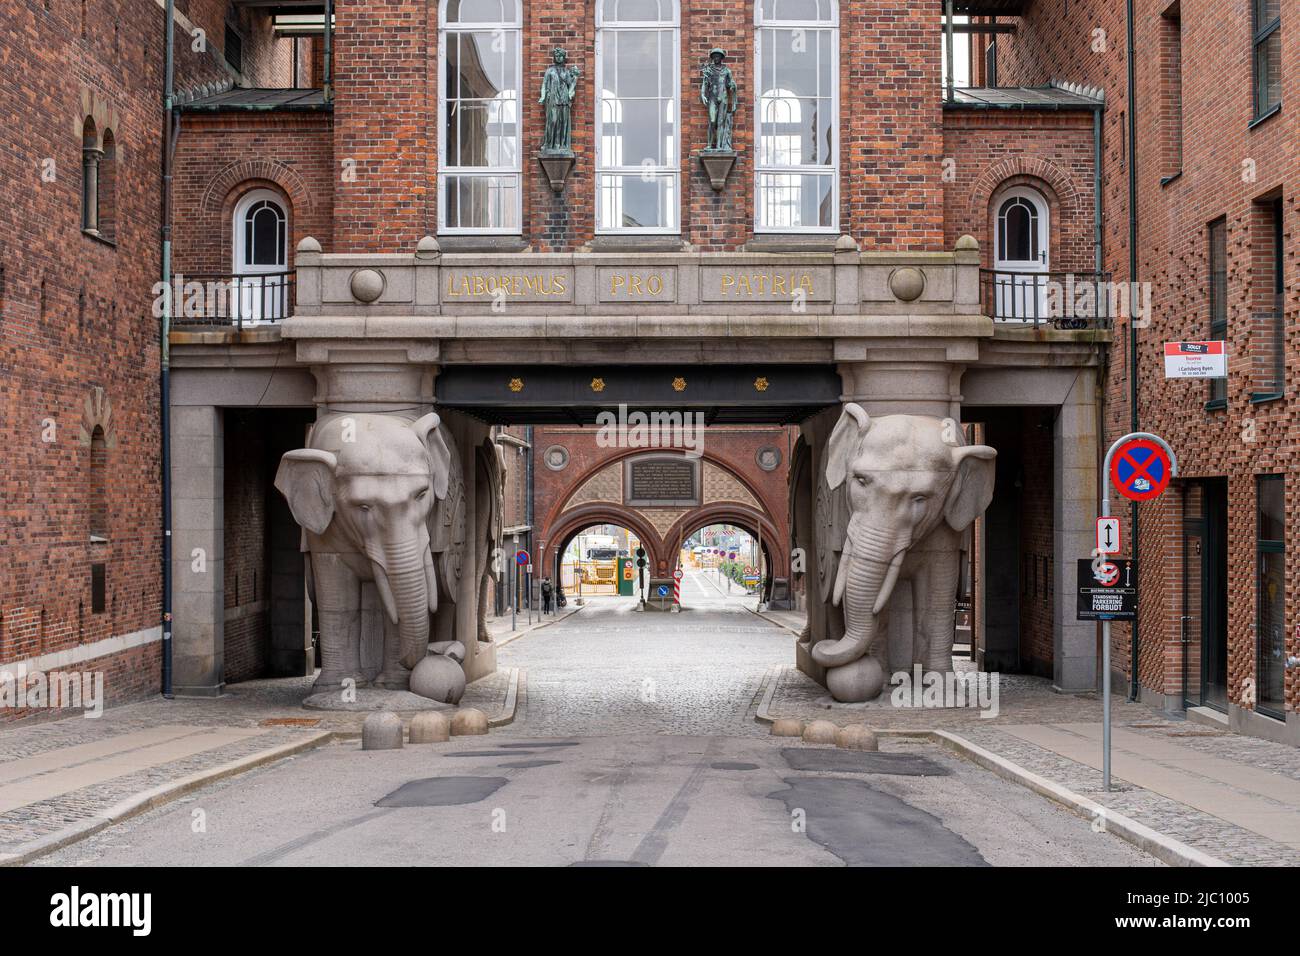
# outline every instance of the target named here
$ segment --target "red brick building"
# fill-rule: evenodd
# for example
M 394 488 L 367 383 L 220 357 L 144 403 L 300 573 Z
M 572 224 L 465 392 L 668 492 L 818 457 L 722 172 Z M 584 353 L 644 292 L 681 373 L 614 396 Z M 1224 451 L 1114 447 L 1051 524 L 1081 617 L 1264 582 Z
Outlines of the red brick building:
M 1140 505 L 1138 550 L 1142 595 L 1136 640 L 1128 628 L 1115 627 L 1112 661 L 1129 678 L 1132 645 L 1137 647 L 1135 694 L 1157 707 L 1227 721 L 1238 731 L 1300 744 L 1300 653 L 1295 624 L 1300 608 L 1300 570 L 1293 561 L 1297 426 L 1295 347 L 1300 305 L 1300 246 L 1296 234 L 1300 131 L 1293 104 L 1300 99 L 1300 40 L 1294 6 L 1272 0 L 1138 0 L 1134 4 L 1131 89 L 1124 5 L 1036 0 L 1026 6 L 1013 36 L 998 39 L 998 81 L 1033 85 L 1063 74 L 1104 89 L 1106 96 L 1103 178 L 1105 270 L 1150 285 L 1150 325 L 1118 318 L 1103 402 L 1108 441 L 1136 428 L 1165 436 L 1179 457 L 1179 479 L 1156 503 Z M 1225 340 L 1229 359 L 1227 380 L 1166 380 L 1163 345 L 1183 340 Z
M 161 679 L 161 502 L 159 416 L 159 329 L 152 288 L 159 278 L 162 190 L 159 167 L 163 138 L 163 10 L 153 0 L 115 0 L 91 4 L 69 0 L 17 0 L 0 10 L 0 57 L 6 78 L 0 86 L 0 197 L 5 227 L 0 234 L 0 429 L 7 450 L 0 465 L 0 553 L 0 663 L 16 671 L 85 670 L 102 672 L 110 703 L 158 692 Z M 269 17 L 220 3 L 194 1 L 177 5 L 177 84 L 182 88 L 289 83 L 292 41 L 275 38 Z M 6 708 L 0 720 L 26 714 Z M 242 60 L 231 48 L 242 38 Z

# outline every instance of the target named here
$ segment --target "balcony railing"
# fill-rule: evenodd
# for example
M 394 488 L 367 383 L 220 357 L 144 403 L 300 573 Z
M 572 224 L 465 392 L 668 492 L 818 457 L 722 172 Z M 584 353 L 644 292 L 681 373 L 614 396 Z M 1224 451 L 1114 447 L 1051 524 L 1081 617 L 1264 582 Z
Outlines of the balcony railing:
M 1096 272 L 1036 272 L 980 269 L 981 301 L 983 312 L 999 323 L 1017 323 L 1066 330 L 1110 328 L 1115 314 L 1129 308 L 1125 290 L 1119 289 L 1111 282 L 1111 274 Z
M 230 326 L 242 328 L 281 321 L 291 315 L 294 299 L 295 271 L 245 275 L 219 274 L 186 274 L 179 276 L 173 288 L 172 327 L 197 327 Z

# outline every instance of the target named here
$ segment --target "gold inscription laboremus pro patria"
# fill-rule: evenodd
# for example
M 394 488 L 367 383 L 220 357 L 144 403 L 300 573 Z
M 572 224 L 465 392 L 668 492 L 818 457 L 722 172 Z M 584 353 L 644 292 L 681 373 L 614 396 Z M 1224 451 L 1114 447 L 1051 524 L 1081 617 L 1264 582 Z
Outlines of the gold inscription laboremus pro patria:
M 563 296 L 567 293 L 566 277 L 563 273 L 541 274 L 462 274 L 458 277 L 453 273 L 448 275 L 446 294 L 447 298 L 494 296 L 500 294 L 511 296 L 535 295 L 540 296 Z
M 662 295 L 665 289 L 665 282 L 661 273 L 615 273 L 610 275 L 609 295 L 614 297 L 620 294 L 627 295 L 641 295 L 658 296 Z
M 803 294 L 810 297 L 814 290 L 812 275 L 805 273 L 746 273 L 738 274 L 724 273 L 719 276 L 719 293 L 724 296 L 795 296 L 801 289 Z

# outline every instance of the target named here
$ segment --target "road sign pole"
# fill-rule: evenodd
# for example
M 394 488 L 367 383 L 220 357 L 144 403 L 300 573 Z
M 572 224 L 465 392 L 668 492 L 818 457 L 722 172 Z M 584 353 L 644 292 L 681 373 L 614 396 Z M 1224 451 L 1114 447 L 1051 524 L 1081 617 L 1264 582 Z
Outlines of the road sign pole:
M 1111 671 L 1110 666 L 1111 648 L 1110 619 L 1102 621 L 1103 715 L 1103 785 L 1106 792 L 1111 791 Z M 1134 439 L 1145 439 L 1153 441 L 1160 445 L 1168 455 L 1171 465 L 1170 478 L 1177 476 L 1177 459 L 1172 449 L 1164 439 L 1152 433 L 1133 432 L 1119 438 L 1108 449 L 1102 465 L 1102 496 L 1100 518 L 1110 518 L 1110 480 L 1112 459 L 1118 448 Z M 1136 671 L 1137 660 L 1130 660 L 1130 668 Z M 1137 627 L 1136 619 L 1131 626 Z

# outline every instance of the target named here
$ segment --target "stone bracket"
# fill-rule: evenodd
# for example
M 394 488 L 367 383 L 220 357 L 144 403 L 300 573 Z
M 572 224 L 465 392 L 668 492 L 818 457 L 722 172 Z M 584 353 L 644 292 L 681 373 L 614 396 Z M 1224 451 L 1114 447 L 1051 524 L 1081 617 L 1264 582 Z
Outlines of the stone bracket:
M 699 162 L 704 169 L 713 190 L 718 193 L 724 188 L 726 181 L 736 162 L 737 155 L 735 151 L 707 150 L 699 154 Z
M 567 179 L 575 165 L 576 160 L 573 154 L 550 154 L 542 153 L 538 155 L 539 163 L 553 192 L 557 194 L 561 193 L 565 186 Z

